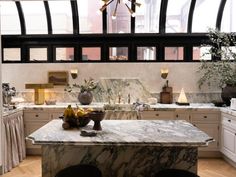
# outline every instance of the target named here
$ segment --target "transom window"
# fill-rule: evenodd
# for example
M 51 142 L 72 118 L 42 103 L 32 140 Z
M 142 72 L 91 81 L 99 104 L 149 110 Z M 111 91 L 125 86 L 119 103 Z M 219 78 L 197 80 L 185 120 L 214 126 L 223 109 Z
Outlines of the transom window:
M 61 62 L 198 62 L 200 59 L 211 60 L 213 56 L 202 56 L 203 52 L 210 49 L 206 47 L 201 47 L 202 43 L 211 45 L 207 36 L 208 28 L 215 28 L 227 32 L 236 32 L 236 23 L 234 19 L 236 11 L 236 2 L 232 0 L 135 0 L 142 5 L 140 7 L 131 4 L 129 0 L 125 5 L 122 0 L 116 7 L 116 0 L 109 4 L 105 10 L 99 11 L 102 5 L 99 0 L 49 0 L 23 1 L 0 1 L 1 13 L 2 52 L 2 63 L 13 63 L 20 62 L 24 63 Z

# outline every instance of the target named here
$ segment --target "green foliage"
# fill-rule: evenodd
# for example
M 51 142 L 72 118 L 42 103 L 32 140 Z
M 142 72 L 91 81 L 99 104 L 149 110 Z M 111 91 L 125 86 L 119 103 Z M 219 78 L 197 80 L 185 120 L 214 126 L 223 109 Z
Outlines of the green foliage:
M 72 92 L 74 88 L 79 88 L 80 90 L 80 92 L 90 91 L 94 90 L 97 86 L 97 83 L 95 82 L 94 81 L 92 78 L 87 79 L 89 80 L 84 79 L 84 83 L 80 85 L 78 84 L 73 84 L 72 86 L 68 85 L 67 86 L 65 89 L 65 91 Z
M 209 33 L 208 36 L 210 40 L 211 44 L 212 42 L 211 48 L 208 52 L 204 53 L 203 56 L 209 54 L 210 54 L 217 59 L 217 58 L 221 58 L 223 60 L 212 61 L 208 61 L 202 60 L 201 64 L 198 71 L 201 75 L 201 78 L 197 81 L 200 89 L 202 85 L 206 84 L 210 87 L 213 83 L 221 88 L 222 88 L 226 85 L 231 85 L 235 86 L 236 84 L 236 66 L 235 68 L 236 53 L 232 50 L 232 46 L 235 46 L 236 42 L 233 33 L 228 33 L 220 32 L 217 30 L 209 29 Z

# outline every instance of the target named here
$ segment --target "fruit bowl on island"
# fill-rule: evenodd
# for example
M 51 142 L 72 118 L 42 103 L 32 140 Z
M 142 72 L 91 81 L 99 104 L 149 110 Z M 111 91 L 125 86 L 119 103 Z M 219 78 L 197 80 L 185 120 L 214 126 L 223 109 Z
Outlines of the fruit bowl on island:
M 90 122 L 90 118 L 89 113 L 94 110 L 87 108 L 89 109 L 77 108 L 77 109 L 76 113 L 71 106 L 72 105 L 68 105 L 68 106 L 65 110 L 63 116 L 60 117 L 63 121 L 62 127 L 65 129 L 75 128 L 84 127 Z
M 94 121 L 93 131 L 94 130 L 102 130 L 101 124 L 100 122 L 104 119 L 105 113 L 105 111 L 93 111 L 89 113 L 89 118 Z

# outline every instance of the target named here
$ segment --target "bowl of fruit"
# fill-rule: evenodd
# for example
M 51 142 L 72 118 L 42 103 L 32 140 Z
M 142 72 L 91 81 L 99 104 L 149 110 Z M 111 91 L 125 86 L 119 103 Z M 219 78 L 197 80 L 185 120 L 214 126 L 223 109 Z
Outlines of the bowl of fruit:
M 86 109 L 77 107 L 77 109 L 75 112 L 74 109 L 70 106 L 72 105 L 68 105 L 68 106 L 65 110 L 63 116 L 60 117 L 63 121 L 62 127 L 65 129 L 68 129 L 76 127 L 77 128 L 86 126 L 90 121 L 90 118 L 89 113 L 90 113 L 94 110 L 90 108 Z

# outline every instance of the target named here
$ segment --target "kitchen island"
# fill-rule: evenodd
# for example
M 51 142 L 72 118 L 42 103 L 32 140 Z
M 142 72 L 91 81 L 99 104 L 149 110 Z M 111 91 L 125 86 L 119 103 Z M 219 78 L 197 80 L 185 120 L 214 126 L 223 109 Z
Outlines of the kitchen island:
M 103 130 L 97 133 L 96 137 L 84 137 L 80 136 L 80 130 L 76 129 L 70 130 L 63 130 L 61 124 L 63 123 L 59 120 L 53 120 L 27 137 L 36 145 L 42 145 L 42 177 L 54 177 L 61 170 L 67 167 L 78 164 L 90 164 L 94 165 L 101 170 L 103 177 L 153 177 L 160 169 L 173 168 L 182 169 L 197 173 L 198 147 L 203 146 L 207 146 L 213 139 L 186 121 L 178 120 L 165 121 L 163 120 L 104 120 L 101 122 Z M 91 130 L 93 124 L 92 120 L 89 125 L 82 129 Z

